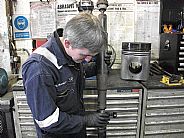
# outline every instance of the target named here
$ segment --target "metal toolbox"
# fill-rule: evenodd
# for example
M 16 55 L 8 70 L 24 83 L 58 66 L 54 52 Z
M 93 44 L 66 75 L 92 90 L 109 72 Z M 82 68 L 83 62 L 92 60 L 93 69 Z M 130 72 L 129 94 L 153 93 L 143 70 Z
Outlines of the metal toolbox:
M 141 133 L 140 137 L 143 138 L 183 138 L 184 136 L 184 86 L 180 86 L 170 87 L 160 83 L 159 81 L 161 78 L 161 76 L 156 78 L 155 77 L 151 77 L 147 83 L 143 83 L 144 87 L 145 86 L 143 102 L 142 121 L 141 129 Z
M 163 33 L 160 37 L 160 47 L 159 58 L 159 62 L 160 66 L 161 66 L 167 71 L 171 73 L 178 74 L 183 74 L 184 72 L 184 34 L 179 34 Z

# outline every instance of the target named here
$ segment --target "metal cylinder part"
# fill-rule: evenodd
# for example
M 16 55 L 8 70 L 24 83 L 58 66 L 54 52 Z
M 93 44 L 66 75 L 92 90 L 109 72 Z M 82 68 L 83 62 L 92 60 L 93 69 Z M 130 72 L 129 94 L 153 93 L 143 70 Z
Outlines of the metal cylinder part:
M 105 62 L 105 56 L 107 49 L 108 43 L 104 44 L 104 50 L 99 53 L 97 57 L 97 81 L 98 97 L 98 108 L 99 112 L 104 112 L 106 108 L 106 100 L 107 84 L 108 67 L 107 64 Z M 107 15 L 105 14 L 104 13 L 106 9 L 107 5 L 106 4 L 105 8 L 100 6 L 101 5 L 105 5 L 104 4 L 98 3 L 97 6 L 98 6 L 101 13 L 100 13 L 98 17 L 101 24 L 105 31 L 107 32 Z M 106 127 L 103 127 L 98 129 L 98 137 L 101 138 L 106 138 Z
M 107 32 L 107 15 L 102 12 L 102 13 L 98 15 L 98 19 L 99 19 L 105 31 Z
M 148 79 L 149 75 L 150 61 L 151 47 L 151 43 L 127 43 L 123 42 L 122 44 L 122 48 L 121 65 L 121 79 L 130 80 L 141 80 L 145 81 Z

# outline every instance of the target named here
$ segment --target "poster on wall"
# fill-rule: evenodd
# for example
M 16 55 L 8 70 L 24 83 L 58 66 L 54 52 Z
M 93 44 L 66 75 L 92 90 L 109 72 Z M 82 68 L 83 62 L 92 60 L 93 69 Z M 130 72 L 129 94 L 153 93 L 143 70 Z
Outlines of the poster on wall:
M 73 17 L 78 13 L 78 2 L 75 0 L 67 0 L 69 1 L 63 0 L 58 0 L 56 6 L 56 11 L 57 21 L 56 25 L 57 23 L 57 28 L 64 28 L 64 27 L 68 20 L 69 20 Z
M 108 4 L 107 11 L 106 9 L 105 13 L 107 16 L 107 25 L 108 41 L 111 46 L 115 49 L 116 53 L 116 62 L 118 67 L 121 61 L 121 52 L 122 42 L 151 42 L 154 48 L 153 47 L 152 57 L 158 57 L 157 55 L 158 51 L 155 51 L 155 48 L 158 49 L 159 35 L 158 31 L 159 15 L 159 0 L 108 0 Z M 79 3 L 79 0 L 58 0 L 56 6 L 56 8 L 57 28 L 61 27 L 63 28 L 67 21 L 72 17 L 79 12 L 77 7 Z M 97 6 L 97 1 L 99 0 L 92 0 L 94 4 L 94 9 L 92 13 L 93 15 L 97 16 L 101 13 L 100 12 Z
M 159 50 L 160 44 L 159 46 L 160 41 L 159 36 L 159 26 L 160 8 L 160 0 L 143 0 L 145 1 L 140 0 L 136 0 L 135 24 L 135 41 L 140 42 L 147 42 L 151 43 L 151 58 L 154 59 L 158 59 L 159 55 Z
M 31 38 L 30 33 L 30 26 L 29 19 L 29 15 L 13 15 L 13 21 L 12 19 L 13 29 L 14 39 L 17 40 L 25 39 L 29 39 Z
M 118 69 L 121 62 L 121 54 L 122 42 L 133 42 L 134 40 L 134 1 L 132 0 L 128 0 L 130 1 L 123 1 L 111 2 L 110 0 L 106 13 L 108 18 L 107 21 L 108 28 L 107 30 L 109 38 L 109 44 L 115 49 L 116 53 L 116 59 L 114 67 Z
M 31 2 L 30 5 L 30 14 L 31 30 L 32 38 L 46 38 L 50 37 L 51 34 L 55 31 L 56 27 L 56 23 L 55 6 L 55 2 Z

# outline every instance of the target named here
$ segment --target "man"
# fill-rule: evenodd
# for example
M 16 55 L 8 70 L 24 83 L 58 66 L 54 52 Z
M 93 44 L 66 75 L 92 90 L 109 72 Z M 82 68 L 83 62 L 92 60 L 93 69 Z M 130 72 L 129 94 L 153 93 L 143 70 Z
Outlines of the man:
M 36 49 L 31 55 L 28 59 L 23 65 L 22 71 L 23 81 L 27 98 L 27 101 L 32 113 L 35 124 L 37 131 L 38 138 L 86 138 L 85 126 L 99 127 L 103 127 L 108 124 L 109 118 L 109 113 L 96 113 L 87 115 L 85 112 L 83 102 L 83 93 L 84 81 L 85 77 L 89 77 L 95 74 L 95 69 L 89 71 L 87 66 L 84 69 L 81 62 L 85 61 L 89 62 L 93 56 L 97 54 L 103 49 L 103 45 L 107 42 L 107 37 L 100 23 L 96 17 L 90 14 L 86 13 L 80 13 L 71 19 L 66 25 L 63 31 L 63 37 L 59 37 L 57 32 L 54 32 L 51 38 L 42 46 Z

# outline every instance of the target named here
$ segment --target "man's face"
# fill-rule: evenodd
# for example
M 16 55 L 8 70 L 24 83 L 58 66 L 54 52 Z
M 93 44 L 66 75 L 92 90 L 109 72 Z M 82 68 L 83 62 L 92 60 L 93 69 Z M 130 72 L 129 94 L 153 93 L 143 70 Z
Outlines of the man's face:
M 69 56 L 71 56 L 73 60 L 77 63 L 80 63 L 84 61 L 89 62 L 92 58 L 92 57 L 96 55 L 96 53 L 94 54 L 90 53 L 88 49 L 84 48 L 73 48 L 71 47 L 68 52 Z

